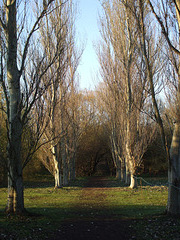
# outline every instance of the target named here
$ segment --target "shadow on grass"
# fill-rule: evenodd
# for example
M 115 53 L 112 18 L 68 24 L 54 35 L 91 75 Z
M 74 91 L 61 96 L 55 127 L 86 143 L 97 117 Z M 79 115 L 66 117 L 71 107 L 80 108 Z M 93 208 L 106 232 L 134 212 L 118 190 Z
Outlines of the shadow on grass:
M 84 222 L 94 223 L 99 222 L 106 228 L 107 223 L 111 222 L 114 223 L 121 221 L 123 222 L 126 221 L 138 220 L 149 217 L 157 216 L 162 214 L 164 207 L 160 206 L 148 206 L 144 205 L 139 206 L 133 205 L 123 206 L 125 205 L 112 207 L 110 208 L 104 207 L 80 206 L 76 206 L 65 208 L 63 206 L 57 207 L 35 208 L 27 208 L 27 211 L 31 214 L 28 216 L 18 218 L 14 217 L 7 217 L 1 208 L 0 215 L 0 232 L 8 236 L 15 236 L 13 239 L 16 237 L 21 239 L 26 236 L 32 236 L 30 237 L 38 236 L 39 238 L 52 233 L 61 227 L 62 224 L 69 224 L 69 226 L 74 226 L 72 225 Z M 1 240 L 1 234 L 0 237 Z
M 75 206 L 66 208 L 62 206 L 56 207 L 52 207 L 34 208 L 26 208 L 26 210 L 30 213 L 29 216 L 31 217 L 38 218 L 42 218 L 53 219 L 61 221 L 68 220 L 73 220 L 75 221 L 80 220 L 87 219 L 87 218 L 91 220 L 96 218 L 100 218 L 107 219 L 105 218 L 120 219 L 124 218 L 135 219 L 140 219 L 146 217 L 158 215 L 161 215 L 165 213 L 165 207 L 163 206 L 157 206 L 139 205 L 141 206 L 135 205 L 124 205 L 111 207 L 105 206 L 101 207 L 89 205 L 90 206 L 82 205 L 80 206 L 76 205 Z M 4 221 L 8 220 L 7 215 L 6 217 L 5 209 L 0 209 L 0 213 L 1 223 Z
M 134 233 L 140 234 L 138 238 L 134 238 L 132 239 L 154 239 L 151 235 L 157 233 L 157 229 L 160 229 L 160 225 L 164 226 L 159 233 L 162 237 L 164 229 L 167 229 L 166 225 L 172 222 L 171 229 L 171 233 L 174 230 L 180 229 L 180 221 L 176 221 L 175 223 L 167 216 L 163 214 L 164 208 L 163 206 L 153 206 L 143 205 L 139 206 L 135 205 L 129 205 L 127 206 L 123 205 L 109 208 L 107 207 L 95 207 L 91 208 L 91 206 L 86 207 L 80 206 L 79 207 L 75 206 L 66 208 L 61 207 L 31 208 L 26 209 L 31 213 L 32 217 L 23 217 L 19 219 L 15 218 L 7 218 L 4 213 L 0 210 L 0 240 L 3 233 L 8 238 L 1 238 L 4 239 L 59 239 L 60 235 L 67 237 L 66 233 L 72 233 L 70 238 L 61 238 L 61 240 L 68 239 L 84 239 L 82 238 L 78 238 L 79 234 L 83 233 L 84 229 L 81 227 L 86 227 L 86 232 L 89 228 L 93 233 L 92 225 L 98 227 L 94 231 L 91 239 L 97 239 L 96 236 L 97 231 L 104 236 L 108 228 L 111 234 L 116 231 L 116 233 L 119 225 L 119 238 L 112 238 L 114 239 L 127 240 L 125 238 L 121 238 L 122 226 L 124 230 L 132 231 L 134 237 Z M 147 232 L 150 229 L 150 238 L 142 238 Z M 160 239 L 174 239 L 167 236 L 167 238 L 157 238 Z M 106 239 L 105 237 L 100 239 Z M 126 236 L 127 231 L 125 231 Z M 78 236 L 75 234 L 78 233 Z
M 26 209 L 30 214 L 26 216 L 31 218 L 31 217 L 35 219 L 44 218 L 50 219 L 58 221 L 66 221 L 73 220 L 71 221 L 85 220 L 89 219 L 90 220 L 102 218 L 103 219 L 139 219 L 145 218 L 151 216 L 164 215 L 165 213 L 165 207 L 163 206 L 153 206 L 143 205 L 139 206 L 135 205 L 122 205 L 117 207 L 117 206 L 109 208 L 105 206 L 105 207 L 101 208 L 103 207 L 82 206 L 80 207 L 76 205 L 77 206 L 65 208 L 63 206 L 61 207 L 55 207 L 33 208 L 26 208 Z M 8 220 L 8 218 L 4 210 L 5 209 L 0 209 L 0 213 L 1 223 L 4 221 Z

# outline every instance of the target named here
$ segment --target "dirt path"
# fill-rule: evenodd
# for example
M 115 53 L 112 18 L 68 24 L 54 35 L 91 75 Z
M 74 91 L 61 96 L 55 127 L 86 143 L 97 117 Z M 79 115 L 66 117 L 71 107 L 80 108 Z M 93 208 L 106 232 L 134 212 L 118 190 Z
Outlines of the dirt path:
M 115 217 L 115 216 L 111 215 L 107 208 L 106 204 L 106 191 L 108 191 L 107 185 L 108 181 L 106 178 L 92 177 L 87 183 L 83 190 L 79 200 L 79 204 L 77 205 L 77 209 L 76 213 L 77 215 L 77 219 L 64 223 L 60 228 L 57 234 L 54 239 L 55 240 L 59 239 L 64 240 L 90 240 L 98 239 L 103 240 L 107 239 L 112 240 L 127 240 L 136 239 L 133 234 L 131 228 L 131 221 Z

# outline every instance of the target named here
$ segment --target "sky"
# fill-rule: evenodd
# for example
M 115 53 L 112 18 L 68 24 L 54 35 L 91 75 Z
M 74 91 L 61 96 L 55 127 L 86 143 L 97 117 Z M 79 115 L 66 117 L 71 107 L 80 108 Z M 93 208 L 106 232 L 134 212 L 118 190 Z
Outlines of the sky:
M 99 65 L 96 53 L 93 44 L 99 40 L 100 39 L 100 35 L 98 27 L 98 15 L 101 9 L 100 5 L 99 0 L 78 0 L 78 15 L 76 25 L 78 41 L 79 39 L 81 42 L 85 42 L 85 47 L 78 70 L 80 77 L 79 81 L 80 89 L 84 89 L 93 90 L 97 84 L 98 80 L 97 75 Z

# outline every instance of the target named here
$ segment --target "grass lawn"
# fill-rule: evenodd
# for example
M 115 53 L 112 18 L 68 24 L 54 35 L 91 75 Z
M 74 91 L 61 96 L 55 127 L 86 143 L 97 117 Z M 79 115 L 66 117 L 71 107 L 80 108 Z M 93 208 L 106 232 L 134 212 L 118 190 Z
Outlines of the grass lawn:
M 6 204 L 7 192 L 6 188 L 0 188 L 0 239 L 48 239 L 57 231 L 62 223 L 80 220 L 92 220 L 100 218 L 125 219 L 132 221 L 132 228 L 136 233 L 137 239 L 169 239 L 174 240 L 179 238 L 174 238 L 180 234 L 180 220 L 171 218 L 165 215 L 164 214 L 167 202 L 167 186 L 153 186 L 155 187 L 144 186 L 140 187 L 136 190 L 132 190 L 112 179 L 107 184 L 107 188 L 96 188 L 90 189 L 82 187 L 88 179 L 82 179 L 74 182 L 71 187 L 55 190 L 51 184 L 47 185 L 43 183 L 33 184 L 28 184 L 24 191 L 25 199 L 25 206 L 28 212 L 30 212 L 33 216 L 19 217 L 5 216 L 4 209 Z
M 36 181 L 38 183 L 32 182 L 25 184 L 29 187 L 25 187 L 24 193 L 25 205 L 26 209 L 30 214 L 30 216 L 20 217 L 6 216 L 4 210 L 6 205 L 7 197 L 7 188 L 0 188 L 0 239 L 26 239 L 44 239 L 52 233 L 57 230 L 59 226 L 62 222 L 75 217 L 76 206 L 82 191 L 82 185 L 85 180 L 80 179 L 74 182 L 72 187 L 68 187 L 60 189 L 54 189 L 53 183 L 48 183 Z M 51 187 L 49 186 L 46 185 L 51 185 Z

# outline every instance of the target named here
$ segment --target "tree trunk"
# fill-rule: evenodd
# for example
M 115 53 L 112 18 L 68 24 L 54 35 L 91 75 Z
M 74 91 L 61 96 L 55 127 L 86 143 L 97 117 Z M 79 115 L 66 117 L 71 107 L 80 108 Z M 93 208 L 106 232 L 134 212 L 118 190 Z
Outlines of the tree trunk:
M 180 213 L 180 206 L 179 208 L 180 202 L 179 191 L 177 187 L 179 184 L 179 174 L 180 176 L 179 167 L 179 150 L 180 146 L 179 130 L 180 124 L 176 122 L 171 146 L 170 154 L 167 144 L 164 128 L 156 100 L 155 95 L 153 80 L 152 70 L 149 58 L 146 49 L 145 34 L 143 10 L 143 2 L 144 1 L 140 0 L 141 12 L 142 39 L 143 49 L 143 53 L 145 58 L 147 69 L 148 77 L 150 85 L 152 100 L 153 106 L 155 113 L 156 120 L 160 128 L 161 135 L 162 141 L 166 154 L 169 165 L 168 168 L 168 178 L 169 184 L 168 195 L 167 212 L 171 214 L 176 214 Z M 179 10 L 177 10 L 177 16 L 179 25 L 180 25 Z M 180 1 L 176 1 L 178 7 L 178 9 L 180 5 Z M 177 106 L 179 106 L 179 100 L 177 100 Z M 179 111 L 179 107 L 177 107 L 177 111 Z M 177 118 L 178 122 L 179 122 L 178 116 Z
M 75 116 L 75 112 L 73 115 L 73 137 L 72 148 L 73 150 L 71 154 L 70 155 L 69 170 L 69 179 L 70 181 L 75 180 L 76 176 L 75 165 L 76 165 L 76 161 L 77 147 L 77 134 L 75 128 L 76 130 L 76 127 L 74 123 Z
M 168 170 L 168 183 L 169 181 L 168 195 L 167 212 L 172 215 L 179 215 L 180 217 L 180 67 L 179 65 L 178 80 L 179 78 L 178 87 L 176 107 L 176 122 L 174 128 L 173 136 L 171 144 L 170 152 L 170 156 Z M 178 2 L 178 6 L 180 6 L 180 2 Z M 178 18 L 179 22 L 180 25 L 180 18 Z
M 52 146 L 52 151 L 54 163 L 54 169 L 55 167 L 54 172 L 55 170 L 54 174 L 55 184 L 55 188 L 61 188 L 62 186 L 62 180 L 61 171 L 61 167 L 60 160 L 58 155 L 59 155 L 57 151 L 57 146 Z
M 55 182 L 55 188 L 61 188 L 62 186 L 62 178 L 60 170 L 59 163 L 57 160 L 55 163 L 55 176 L 54 174 Z
M 125 160 L 123 160 L 121 166 L 121 179 L 124 183 L 126 180 L 126 171 Z
M 130 182 L 130 176 L 132 172 L 131 172 L 132 170 L 130 166 L 131 156 L 130 139 L 130 115 L 129 117 L 130 113 L 130 109 L 128 112 L 127 121 L 126 137 L 126 184 L 128 184 L 129 186 Z
M 20 75 L 17 66 L 17 38 L 16 15 L 16 1 L 12 0 L 7 0 L 7 9 L 6 13 L 7 23 L 7 30 L 6 34 L 7 40 L 7 79 L 9 90 L 9 116 L 8 120 L 9 124 L 9 135 L 8 158 L 8 191 L 7 212 L 12 213 L 18 213 L 20 214 L 24 212 L 24 196 L 22 171 L 21 152 L 21 137 L 22 133 L 21 114 L 21 106 L 20 79 Z
M 170 158 L 168 172 L 169 189 L 168 190 L 168 198 L 167 211 L 169 214 L 176 215 L 180 215 L 180 65 L 179 63 L 178 76 L 178 87 L 177 98 L 176 121 L 174 129 L 170 152 Z M 179 32 L 180 32 L 180 11 L 179 13 L 180 7 L 180 0 L 176 1 L 177 5 L 176 12 L 177 15 Z M 180 46 L 180 42 L 179 40 L 179 44 Z M 180 55 L 179 58 L 180 60 Z
M 131 175 L 129 169 L 128 164 L 126 164 L 126 172 L 125 177 L 126 177 L 125 179 L 125 183 L 128 185 L 130 185 L 130 179 L 131 181 L 130 177 Z
M 117 157 L 116 155 L 117 163 L 116 176 L 117 179 L 120 180 L 121 180 L 121 175 L 122 161 L 119 155 L 118 150 L 117 152 Z
M 115 168 L 116 168 L 116 179 L 121 180 L 121 162 L 119 152 L 117 148 L 116 137 L 116 132 L 115 134 L 116 129 L 114 127 L 112 131 L 111 142 L 111 146 L 112 156 Z
M 137 180 L 133 174 L 131 174 L 131 181 L 130 188 L 132 189 L 137 188 Z
M 116 168 L 116 178 L 117 180 L 121 180 L 121 168 Z
M 169 214 L 176 215 L 180 215 L 180 122 L 179 122 L 175 124 L 175 127 L 172 141 L 171 145 L 171 149 L 170 153 L 171 159 L 169 166 L 168 177 L 169 184 L 168 195 L 168 200 L 167 211 Z
M 63 186 L 67 186 L 68 184 L 68 164 L 67 160 L 66 147 L 65 142 L 65 138 L 64 135 L 61 139 L 61 154 L 62 158 L 63 174 Z

